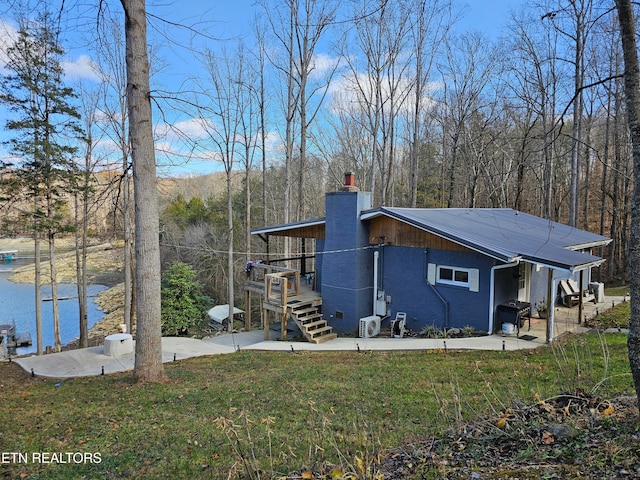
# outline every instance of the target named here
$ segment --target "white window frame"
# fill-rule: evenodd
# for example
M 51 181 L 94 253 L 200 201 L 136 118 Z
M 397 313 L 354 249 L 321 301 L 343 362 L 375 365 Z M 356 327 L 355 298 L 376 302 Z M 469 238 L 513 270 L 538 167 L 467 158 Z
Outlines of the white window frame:
M 455 267 L 444 265 L 437 265 L 433 263 L 427 263 L 427 282 L 431 285 L 439 284 L 455 286 L 469 289 L 470 292 L 479 292 L 480 282 L 479 269 L 475 268 Z M 452 274 L 455 280 L 455 271 L 466 271 L 468 274 L 468 282 L 457 282 L 454 280 L 442 280 L 440 277 L 440 269 L 449 269 L 453 271 Z
M 460 267 L 456 267 L 444 265 L 437 265 L 437 283 L 441 284 L 457 286 L 465 288 L 470 288 L 471 273 L 471 269 L 467 268 Z M 456 272 L 463 272 L 467 274 L 467 281 L 464 282 L 455 280 L 456 276 Z M 452 276 L 452 280 L 446 279 L 441 278 L 442 270 L 451 270 Z

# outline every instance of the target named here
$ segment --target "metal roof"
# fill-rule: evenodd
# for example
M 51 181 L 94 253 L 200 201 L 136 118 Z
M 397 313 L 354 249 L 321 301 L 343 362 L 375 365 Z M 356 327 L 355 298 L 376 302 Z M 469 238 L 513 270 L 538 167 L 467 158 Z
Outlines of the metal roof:
M 560 269 L 575 271 L 599 264 L 605 261 L 600 257 L 579 251 L 585 249 L 607 245 L 611 241 L 609 238 L 508 208 L 406 208 L 380 207 L 361 213 L 361 220 L 367 220 L 380 216 L 387 216 L 505 262 L 520 260 Z M 286 235 L 288 231 L 325 224 L 325 218 L 317 218 L 304 221 L 261 228 L 252 230 L 252 234 Z
M 251 230 L 251 234 L 259 235 L 270 234 L 268 235 L 282 233 L 292 230 L 320 225 L 325 225 L 325 218 L 316 218 L 303 221 L 289 223 L 253 229 Z
M 611 240 L 606 237 L 511 209 L 450 208 L 430 209 L 381 207 L 362 213 L 361 220 L 367 220 L 381 215 L 391 217 L 420 229 L 506 262 L 521 260 L 567 270 L 577 270 L 602 263 L 603 258 L 576 250 L 607 245 Z

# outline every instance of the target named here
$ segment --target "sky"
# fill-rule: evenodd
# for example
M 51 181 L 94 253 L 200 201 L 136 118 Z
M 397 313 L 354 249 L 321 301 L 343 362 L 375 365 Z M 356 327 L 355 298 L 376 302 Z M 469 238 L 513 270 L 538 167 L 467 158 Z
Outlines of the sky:
M 195 63 L 189 45 L 195 39 L 213 46 L 232 45 L 237 38 L 245 38 L 250 35 L 252 21 L 257 10 L 256 0 L 181 0 L 147 0 L 148 10 L 152 15 L 163 19 L 151 18 L 149 24 L 149 42 L 152 49 L 160 45 L 161 68 L 153 81 L 170 91 L 179 91 L 185 84 L 185 77 L 193 73 Z M 79 34 L 94 20 L 96 0 L 68 2 L 64 5 L 79 8 L 81 21 L 69 20 L 63 25 L 64 47 L 67 53 L 64 65 L 67 80 L 74 82 L 80 80 L 85 84 L 98 81 L 98 76 L 92 66 L 92 54 L 87 44 L 86 35 Z M 509 10 L 523 2 L 506 0 L 469 0 L 465 3 L 454 2 L 461 12 L 458 28 L 463 31 L 476 30 L 495 40 L 500 36 L 501 30 L 508 18 Z M 192 160 L 185 164 L 164 166 L 163 155 L 158 155 L 159 174 L 164 176 L 200 174 L 221 169 L 217 162 Z M 15 33 L 16 24 L 9 11 L 0 7 L 0 63 L 4 63 L 5 56 L 4 49 Z M 0 105 L 0 142 L 7 141 L 7 132 L 2 127 L 9 117 L 5 107 Z M 181 112 L 163 110 L 165 118 L 176 121 L 189 122 Z M 7 149 L 0 144 L 0 157 L 8 157 Z M 193 25 L 193 33 L 176 25 L 180 24 Z M 164 128 L 160 119 L 153 119 L 159 132 Z M 120 8 L 118 0 L 107 0 L 113 8 Z M 172 148 L 164 143 L 158 148 Z M 0 74 L 7 72 L 0 65 Z M 73 17 L 74 13 L 69 12 L 69 18 Z

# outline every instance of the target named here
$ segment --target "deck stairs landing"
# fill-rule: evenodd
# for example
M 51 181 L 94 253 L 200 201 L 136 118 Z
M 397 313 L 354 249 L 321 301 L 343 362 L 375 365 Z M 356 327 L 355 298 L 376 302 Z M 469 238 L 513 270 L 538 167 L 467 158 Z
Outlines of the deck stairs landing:
M 318 344 L 337 338 L 337 334 L 333 332 L 333 328 L 327 325 L 327 322 L 323 318 L 322 314 L 318 312 L 318 307 L 313 305 L 313 302 L 290 302 L 288 305 L 288 311 L 290 316 L 298 326 L 306 339 L 310 342 Z

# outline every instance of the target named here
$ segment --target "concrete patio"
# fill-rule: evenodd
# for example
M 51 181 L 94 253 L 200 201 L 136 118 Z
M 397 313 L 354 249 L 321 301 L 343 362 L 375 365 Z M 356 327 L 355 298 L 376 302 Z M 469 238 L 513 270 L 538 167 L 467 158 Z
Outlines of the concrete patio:
M 590 319 L 618 304 L 629 301 L 629 297 L 608 296 L 603 303 L 584 302 L 582 308 L 582 314 L 580 318 L 580 310 L 578 305 L 574 306 L 570 308 L 562 306 L 554 306 L 554 312 L 553 337 L 556 338 L 567 333 L 582 333 L 589 329 L 584 326 L 586 319 Z M 520 331 L 520 335 L 532 335 L 544 340 L 546 343 L 547 337 L 548 320 L 538 318 L 536 313 L 532 311 L 531 326 L 530 331 L 528 320 Z

